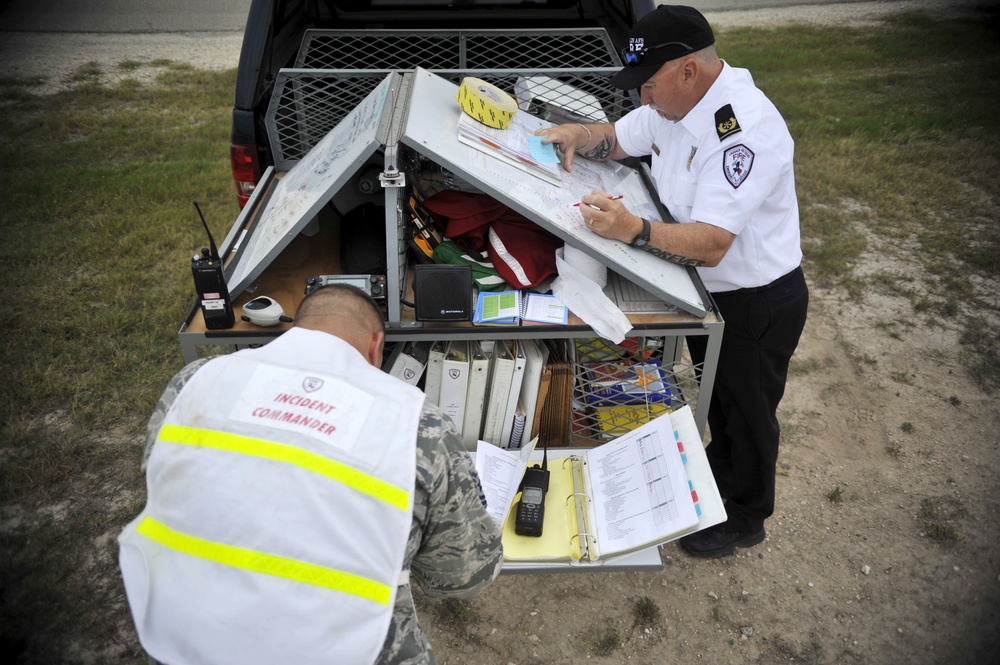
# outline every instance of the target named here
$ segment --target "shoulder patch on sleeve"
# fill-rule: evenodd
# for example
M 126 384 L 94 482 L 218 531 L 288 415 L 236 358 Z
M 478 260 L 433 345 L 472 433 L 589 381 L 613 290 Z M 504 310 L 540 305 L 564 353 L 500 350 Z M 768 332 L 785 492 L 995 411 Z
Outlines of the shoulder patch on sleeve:
M 754 152 L 742 144 L 738 144 L 725 150 L 723 162 L 724 175 L 733 188 L 737 188 L 746 180 L 750 173 L 754 158 Z
M 741 128 L 730 103 L 716 110 L 715 117 L 716 128 L 720 141 L 730 136 L 741 131 Z

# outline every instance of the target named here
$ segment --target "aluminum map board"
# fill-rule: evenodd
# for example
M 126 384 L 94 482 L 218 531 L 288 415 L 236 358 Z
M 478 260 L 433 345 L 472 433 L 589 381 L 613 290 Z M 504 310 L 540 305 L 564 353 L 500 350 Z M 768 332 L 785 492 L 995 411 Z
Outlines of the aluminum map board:
M 398 88 L 399 74 L 389 74 L 379 85 L 279 180 L 259 217 L 253 224 L 227 268 L 230 296 L 236 297 L 255 281 L 270 263 L 315 216 L 369 157 L 383 145 L 392 108 L 388 101 L 392 96 L 391 91 Z
M 575 161 L 572 173 L 563 173 L 562 185 L 554 185 L 526 173 L 459 142 L 457 126 L 462 111 L 456 100 L 458 85 L 419 67 L 414 71 L 409 112 L 401 142 L 431 158 L 490 195 L 539 224 L 569 244 L 593 257 L 661 299 L 699 317 L 707 315 L 708 307 L 696 282 L 697 275 L 687 269 L 620 242 L 599 237 L 586 227 L 574 203 L 595 188 L 624 195 L 631 212 L 642 216 L 660 220 L 660 215 L 638 171 L 615 163 L 598 163 L 580 159 Z

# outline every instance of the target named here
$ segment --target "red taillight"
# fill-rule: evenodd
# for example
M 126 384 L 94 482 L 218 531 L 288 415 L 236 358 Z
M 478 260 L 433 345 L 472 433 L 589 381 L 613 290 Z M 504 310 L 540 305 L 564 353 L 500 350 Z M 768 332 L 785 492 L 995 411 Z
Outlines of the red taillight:
M 261 173 L 257 150 L 255 145 L 231 144 L 231 166 L 237 192 L 238 203 L 241 209 L 245 206 L 256 185 L 259 180 Z

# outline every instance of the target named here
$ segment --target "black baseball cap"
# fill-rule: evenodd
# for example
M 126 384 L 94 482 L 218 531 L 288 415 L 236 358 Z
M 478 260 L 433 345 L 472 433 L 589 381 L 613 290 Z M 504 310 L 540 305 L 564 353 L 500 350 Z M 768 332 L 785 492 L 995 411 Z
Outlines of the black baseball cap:
M 662 5 L 638 21 L 632 30 L 628 47 L 622 50 L 622 59 L 626 66 L 609 80 L 612 86 L 624 89 L 637 89 L 656 73 L 664 63 L 691 54 L 715 43 L 714 34 L 707 20 L 697 9 L 688 6 Z

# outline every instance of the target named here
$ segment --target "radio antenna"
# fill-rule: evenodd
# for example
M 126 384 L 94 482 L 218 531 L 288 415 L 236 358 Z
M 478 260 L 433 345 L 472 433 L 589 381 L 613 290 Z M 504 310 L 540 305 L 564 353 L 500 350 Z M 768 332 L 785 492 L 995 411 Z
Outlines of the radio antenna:
M 199 215 L 208 236 L 209 242 L 210 244 L 211 258 L 217 261 L 221 261 L 215 242 L 208 225 L 197 201 L 194 201 L 193 203 Z

